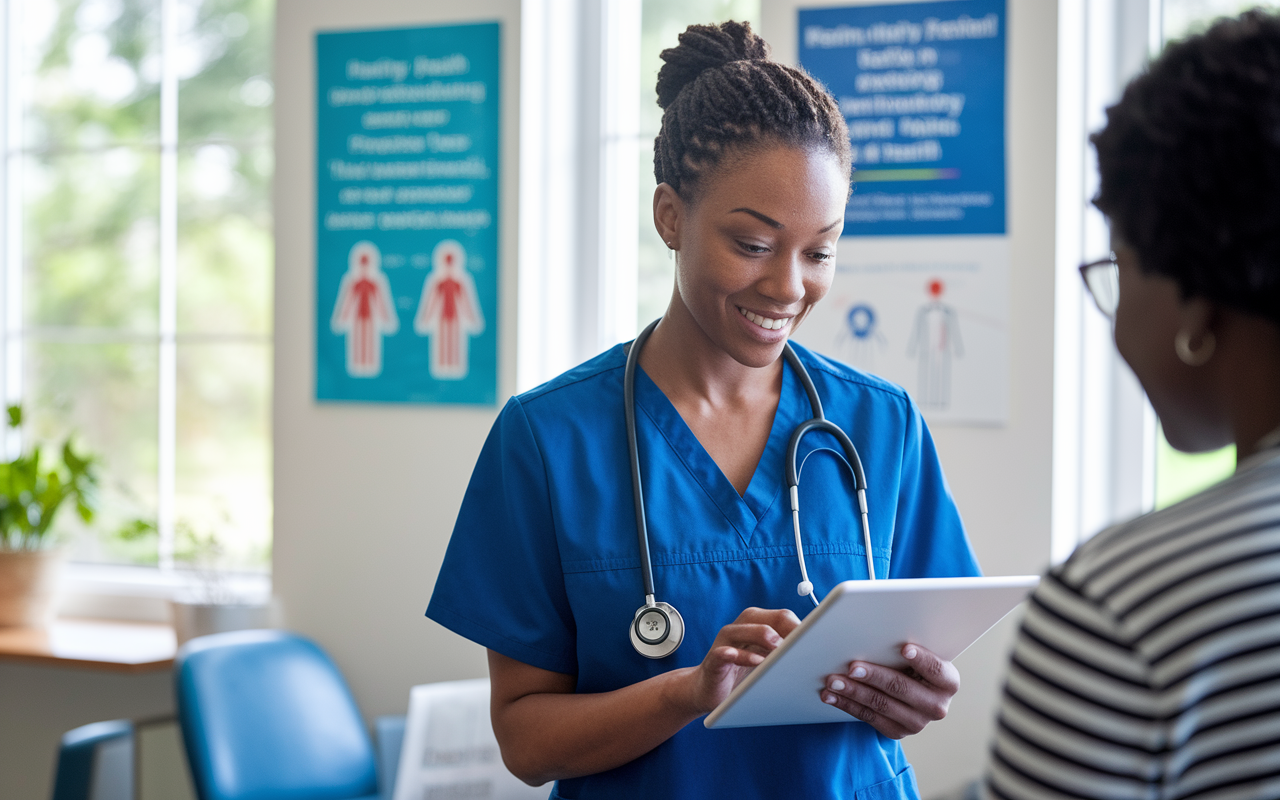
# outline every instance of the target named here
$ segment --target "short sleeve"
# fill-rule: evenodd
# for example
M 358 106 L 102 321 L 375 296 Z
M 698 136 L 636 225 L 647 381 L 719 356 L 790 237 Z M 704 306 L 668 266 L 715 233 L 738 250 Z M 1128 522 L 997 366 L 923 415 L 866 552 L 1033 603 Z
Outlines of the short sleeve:
M 560 673 L 577 674 L 575 625 L 567 597 L 555 533 L 543 458 L 522 404 L 514 397 L 501 412 L 485 443 L 471 477 L 426 614 L 453 631 L 485 647 L 532 666 Z
M 898 501 L 890 578 L 950 577 L 975 576 L 982 574 L 942 471 L 932 438 L 917 407 L 911 403 L 904 437 Z

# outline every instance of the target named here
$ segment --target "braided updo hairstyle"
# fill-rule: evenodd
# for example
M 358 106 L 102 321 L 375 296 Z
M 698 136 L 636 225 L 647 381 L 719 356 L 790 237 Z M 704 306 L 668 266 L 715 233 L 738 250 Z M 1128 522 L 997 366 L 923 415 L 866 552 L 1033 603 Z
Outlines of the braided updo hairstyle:
M 805 150 L 821 148 L 836 156 L 846 174 L 851 170 L 852 160 L 846 124 L 833 97 L 803 70 L 770 61 L 768 44 L 751 30 L 749 23 L 728 21 L 719 25 L 692 25 L 678 37 L 679 46 L 664 50 L 657 82 L 658 105 L 664 110 L 660 132 L 655 140 L 654 165 L 656 181 L 669 184 L 686 202 L 695 199 L 699 180 L 717 167 L 728 152 L 749 150 L 753 147 L 783 144 Z
M 1107 110 L 1107 126 L 1091 137 L 1097 151 L 1101 182 L 1095 202 L 1138 254 L 1142 269 L 1176 279 L 1184 296 L 1199 296 L 1264 317 L 1280 325 L 1280 16 L 1253 10 L 1236 19 L 1223 19 L 1203 33 L 1172 45 L 1126 88 L 1120 101 Z

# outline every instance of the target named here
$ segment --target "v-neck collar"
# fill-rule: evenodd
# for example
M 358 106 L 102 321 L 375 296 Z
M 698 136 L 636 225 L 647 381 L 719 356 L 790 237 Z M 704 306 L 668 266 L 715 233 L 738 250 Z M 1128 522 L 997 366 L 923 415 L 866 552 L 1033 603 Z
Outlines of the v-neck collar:
M 640 367 L 636 372 L 636 404 L 654 423 L 677 457 L 738 533 L 744 545 L 750 545 L 754 533 L 770 509 L 782 496 L 785 454 L 792 430 L 807 418 L 807 400 L 789 364 L 784 361 L 782 387 L 767 443 L 744 495 L 740 495 L 696 437 L 667 397 Z

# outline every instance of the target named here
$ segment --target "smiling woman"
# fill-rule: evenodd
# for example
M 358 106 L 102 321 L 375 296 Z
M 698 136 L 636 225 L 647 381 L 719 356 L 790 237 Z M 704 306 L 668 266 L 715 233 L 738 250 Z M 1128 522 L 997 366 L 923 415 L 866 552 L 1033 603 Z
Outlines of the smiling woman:
M 767 45 L 744 23 L 690 27 L 663 56 L 657 91 L 664 114 L 655 146 L 653 225 L 675 256 L 675 279 L 668 306 L 629 370 L 627 345 L 620 346 L 507 403 L 476 464 L 428 611 L 429 617 L 489 649 L 493 724 L 508 768 L 530 784 L 559 781 L 552 797 L 852 797 L 871 786 L 877 797 L 916 797 L 915 781 L 897 740 L 944 716 L 959 683 L 955 668 L 922 648 L 903 648 L 912 667 L 904 672 L 858 661 L 811 697 L 849 712 L 847 724 L 711 731 L 692 723 L 715 708 L 813 606 L 794 589 L 801 578 L 784 483 L 784 461 L 791 432 L 814 415 L 799 373 L 808 372 L 827 418 L 850 438 L 875 480 L 866 495 L 873 512 L 865 541 L 850 467 L 835 436 L 824 430 L 806 438 L 796 454 L 805 472 L 807 579 L 822 591 L 853 577 L 971 576 L 978 570 L 919 412 L 901 389 L 792 345 L 796 362 L 784 358 L 789 337 L 831 285 L 850 181 L 849 137 L 834 99 L 804 72 L 769 60 Z M 648 534 L 639 538 L 638 503 L 643 500 Z

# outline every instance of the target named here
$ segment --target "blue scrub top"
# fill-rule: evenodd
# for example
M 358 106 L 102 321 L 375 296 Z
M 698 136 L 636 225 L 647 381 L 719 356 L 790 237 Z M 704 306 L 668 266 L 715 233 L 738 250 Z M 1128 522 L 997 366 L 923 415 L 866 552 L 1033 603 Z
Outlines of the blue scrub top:
M 578 693 L 609 692 L 676 668 L 699 665 L 719 630 L 747 607 L 790 608 L 803 619 L 813 605 L 795 592 L 799 577 L 783 461 L 791 431 L 812 415 L 807 396 L 788 364 L 768 444 L 744 496 L 739 495 L 659 388 L 639 369 L 636 381 L 637 430 L 657 599 L 674 605 L 683 615 L 687 637 L 675 653 L 657 661 L 640 656 L 632 647 L 628 632 L 634 613 L 644 603 L 623 410 L 624 346 L 619 346 L 535 389 L 510 400 L 494 424 L 471 478 L 426 616 L 485 647 L 535 667 L 576 676 Z M 552 798 L 785 798 L 918 798 L 914 777 L 898 742 L 851 718 L 849 723 L 709 730 L 696 720 L 653 751 L 615 770 L 556 783 Z M 894 578 L 978 575 L 979 571 L 920 413 L 901 388 L 793 345 L 815 383 L 827 417 L 849 433 L 865 466 L 876 576 Z M 843 580 L 867 577 L 850 470 L 834 437 L 812 432 L 802 441 L 801 508 L 801 526 L 808 570 L 819 597 Z

